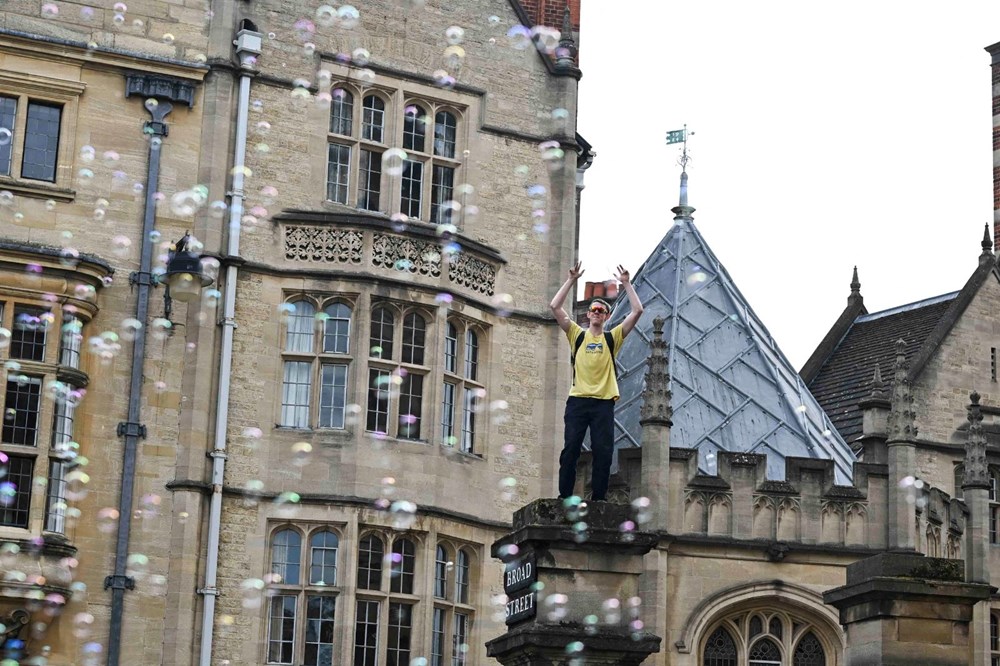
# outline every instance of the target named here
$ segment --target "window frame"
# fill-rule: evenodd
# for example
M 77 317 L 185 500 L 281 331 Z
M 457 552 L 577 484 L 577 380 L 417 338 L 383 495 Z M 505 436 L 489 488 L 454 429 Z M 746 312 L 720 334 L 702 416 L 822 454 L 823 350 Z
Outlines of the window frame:
M 697 644 L 697 664 L 704 666 L 753 666 L 773 663 L 780 666 L 792 666 L 801 643 L 811 634 L 820 646 L 825 666 L 836 663 L 836 655 L 839 651 L 838 646 L 832 642 L 821 622 L 796 612 L 789 612 L 771 606 L 746 609 L 726 615 L 707 625 Z M 730 657 L 714 655 L 712 661 L 706 661 L 706 652 L 711 638 L 720 630 L 726 632 L 734 647 L 734 654 Z M 751 660 L 749 651 L 766 639 L 774 644 L 781 656 L 778 662 Z M 779 624 L 780 632 L 776 635 L 773 630 L 775 618 Z
M 278 384 L 282 388 L 277 402 L 276 429 L 287 430 L 351 432 L 351 424 L 348 413 L 355 367 L 354 349 L 357 324 L 357 294 L 322 294 L 308 295 L 297 292 L 285 295 L 284 304 L 297 307 L 301 302 L 309 305 L 309 316 L 303 316 L 294 311 L 289 312 L 283 327 L 280 341 L 281 359 Z M 345 344 L 344 351 L 325 349 L 330 322 L 346 322 L 346 334 L 335 334 L 335 339 L 343 337 Z M 306 394 L 304 400 L 296 393 L 295 402 L 287 402 L 290 383 L 288 372 L 289 364 L 301 364 L 293 385 L 307 388 L 301 390 Z M 343 367 L 343 387 L 335 382 L 327 394 L 326 369 L 332 367 Z M 331 316 L 328 310 L 345 306 L 348 315 L 346 319 Z M 328 394 L 335 400 L 330 405 L 324 404 Z M 325 421 L 323 415 L 329 410 L 331 421 Z M 311 329 L 305 329 L 306 319 L 311 319 Z
M 337 545 L 335 549 L 333 567 L 338 577 L 341 565 L 345 526 L 337 523 L 306 522 L 302 523 L 275 522 L 268 526 L 265 574 L 266 588 L 261 595 L 265 598 L 264 639 L 261 646 L 263 663 L 303 666 L 309 666 L 306 657 L 309 645 L 327 645 L 321 641 L 308 641 L 310 629 L 310 601 L 319 598 L 333 598 L 333 617 L 328 620 L 319 619 L 319 623 L 329 622 L 332 630 L 332 648 L 335 660 L 341 646 L 338 642 L 339 635 L 336 628 L 337 614 L 346 612 L 343 607 L 344 588 L 339 580 L 329 583 L 313 583 L 312 572 L 316 555 L 313 551 L 313 538 L 324 533 L 331 533 L 336 537 Z M 273 628 L 273 601 L 279 598 L 292 598 L 294 611 L 291 656 L 290 661 L 271 661 Z M 299 541 L 297 566 L 299 573 L 297 583 L 274 578 L 275 558 L 275 538 L 285 532 L 295 534 Z M 324 557 L 324 567 L 328 560 Z
M 326 148 L 324 178 L 324 201 L 328 203 L 376 213 L 388 214 L 386 193 L 390 181 L 381 166 L 382 155 L 392 145 L 393 125 L 391 115 L 388 110 L 392 108 L 392 92 L 376 88 L 360 88 L 344 80 L 337 80 L 331 86 L 331 103 L 326 125 L 327 145 L 339 145 L 347 148 L 349 152 L 346 164 L 346 179 L 343 196 L 331 197 L 331 148 Z M 375 138 L 367 129 L 373 125 L 365 122 L 370 109 L 365 103 L 370 98 L 378 99 L 382 106 L 381 138 Z M 341 116 L 342 123 L 347 123 L 346 132 L 334 132 L 334 114 L 345 105 L 337 103 L 337 90 L 342 90 L 353 98 L 348 115 Z M 368 163 L 363 165 L 363 158 L 367 154 Z M 342 124 L 338 129 L 346 129 Z
M 455 194 L 462 177 L 463 162 L 461 158 L 463 150 L 462 128 L 465 123 L 467 111 L 452 104 L 432 99 L 424 96 L 405 93 L 398 111 L 402 128 L 399 138 L 399 144 L 406 153 L 409 163 L 423 163 L 416 216 L 412 206 L 404 206 L 404 190 L 402 186 L 398 200 L 398 211 L 407 215 L 411 221 L 418 220 L 432 225 L 453 224 L 460 226 L 454 215 L 442 215 L 441 211 L 449 201 L 455 201 Z M 415 106 L 424 111 L 427 119 L 423 127 L 421 146 L 408 148 L 406 138 L 407 110 Z M 437 149 L 438 118 L 444 114 L 454 119 L 452 155 L 440 154 Z M 450 175 L 450 182 L 446 187 L 438 178 L 446 169 Z M 442 193 L 447 190 L 447 199 Z
M 483 447 L 476 445 L 485 437 L 482 419 L 477 417 L 483 413 L 482 405 L 486 395 L 486 388 L 481 379 L 484 362 L 483 350 L 488 348 L 486 341 L 487 330 L 479 323 L 452 316 L 446 320 L 443 353 L 445 362 L 441 364 L 443 368 L 443 380 L 439 410 L 440 441 L 442 445 L 470 455 L 479 456 Z M 470 346 L 470 336 L 474 336 L 475 344 Z M 448 358 L 453 359 L 453 364 L 449 364 Z M 454 338 L 450 337 L 453 330 L 455 334 Z M 475 360 L 470 357 L 474 352 Z
M 19 195 L 65 202 L 74 201 L 76 193 L 72 188 L 75 159 L 79 99 L 87 86 L 83 82 L 38 75 L 8 71 L 0 73 L 0 96 L 14 98 L 16 102 L 9 173 L 0 175 L 0 187 L 10 190 Z M 29 102 L 50 106 L 60 106 L 59 133 L 52 180 L 42 180 L 23 176 L 27 115 Z
M 375 538 L 383 544 L 383 560 L 377 589 L 364 589 L 356 585 L 356 602 L 378 603 L 379 613 L 377 637 L 376 662 L 380 664 L 391 663 L 389 659 L 391 625 L 393 605 L 407 605 L 411 610 L 410 640 L 407 649 L 410 653 L 418 646 L 421 639 L 414 631 L 420 623 L 420 614 L 427 600 L 421 593 L 425 586 L 421 578 L 425 570 L 424 560 L 427 543 L 419 534 L 390 532 L 384 529 L 361 526 L 358 531 L 357 558 L 357 575 L 360 576 L 361 546 L 366 539 Z M 411 560 L 412 586 L 409 592 L 399 590 L 395 584 L 394 570 L 399 572 L 391 556 L 397 552 L 397 543 L 408 542 L 414 547 Z M 349 629 L 355 638 L 352 654 L 357 650 L 358 619 L 355 618 L 354 626 Z M 410 664 L 407 658 L 402 664 Z
M 366 432 L 377 436 L 424 443 L 429 442 L 434 425 L 427 420 L 428 403 L 430 398 L 431 380 L 437 373 L 432 364 L 436 361 L 432 346 L 436 332 L 433 315 L 421 304 L 399 304 L 386 300 L 373 300 L 368 311 L 372 325 L 369 330 L 368 387 L 364 408 Z M 374 338 L 374 314 L 380 310 L 392 315 L 392 345 L 387 356 L 384 345 L 384 337 Z M 422 344 L 417 344 L 415 329 L 406 323 L 414 317 L 422 319 Z M 389 380 L 386 388 L 374 382 L 383 380 L 387 373 Z M 385 334 L 384 318 L 379 324 L 380 336 Z M 377 347 L 383 351 L 377 356 L 373 353 Z M 414 384 L 419 384 L 419 389 L 414 393 Z
M 459 653 L 456 648 L 459 629 L 458 616 L 467 618 L 466 641 L 471 634 L 475 623 L 476 599 L 475 590 L 477 590 L 480 558 L 478 548 L 470 544 L 455 541 L 446 537 L 439 537 L 433 551 L 435 559 L 434 578 L 431 582 L 432 593 L 430 600 L 433 606 L 431 618 L 431 638 L 429 666 L 450 666 L 472 664 L 470 655 L 472 651 L 466 642 L 466 651 Z M 444 584 L 445 596 L 438 596 L 438 566 L 439 548 L 450 559 L 446 562 Z M 464 554 L 467 560 L 466 600 L 462 601 L 460 595 L 460 554 Z M 436 620 L 439 612 L 441 619 L 441 645 L 435 645 Z M 440 647 L 440 653 L 434 651 Z
M 25 517 L 14 521 L 0 510 L 0 529 L 23 530 L 33 534 L 65 534 L 73 513 L 67 501 L 67 488 L 74 475 L 78 447 L 68 445 L 74 438 L 74 415 L 81 388 L 89 382 L 81 358 L 77 355 L 75 366 L 63 363 L 62 336 L 52 332 L 62 330 L 64 321 L 78 321 L 80 338 L 92 315 L 70 304 L 59 305 L 44 301 L 40 294 L 37 298 L 4 292 L 0 294 L 0 327 L 13 332 L 16 315 L 27 310 L 41 313 L 46 322 L 41 358 L 37 360 L 11 358 L 9 346 L 5 358 L 21 364 L 17 374 L 9 371 L 0 396 L 0 409 L 7 411 L 8 381 L 16 385 L 18 376 L 27 376 L 38 391 L 34 416 L 32 441 L 5 441 L 12 437 L 0 435 L 0 455 L 30 462 L 32 476 L 26 492 L 19 487 L 16 492 L 17 502 L 24 502 Z M 45 485 L 34 483 L 34 478 L 44 475 Z M 54 392 L 56 400 L 43 399 Z

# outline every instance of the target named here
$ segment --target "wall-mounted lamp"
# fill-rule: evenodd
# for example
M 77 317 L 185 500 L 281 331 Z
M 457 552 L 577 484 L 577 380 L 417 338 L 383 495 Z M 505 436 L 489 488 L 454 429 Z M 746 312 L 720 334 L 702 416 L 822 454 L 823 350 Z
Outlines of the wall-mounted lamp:
M 189 303 L 198 299 L 202 289 L 213 283 L 213 278 L 204 272 L 201 261 L 201 255 L 192 249 L 192 238 L 187 232 L 180 240 L 175 243 L 173 250 L 168 253 L 168 258 L 165 272 L 160 278 L 160 282 L 165 285 L 164 304 L 164 318 L 170 320 L 172 312 L 172 302 L 175 297 L 179 302 Z

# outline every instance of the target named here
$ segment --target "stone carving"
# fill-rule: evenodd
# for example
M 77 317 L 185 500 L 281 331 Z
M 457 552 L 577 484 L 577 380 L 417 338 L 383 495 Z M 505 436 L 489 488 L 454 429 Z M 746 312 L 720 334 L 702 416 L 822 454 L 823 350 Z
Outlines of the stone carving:
M 901 442 L 914 443 L 918 432 L 915 423 L 915 415 L 908 371 L 909 365 L 905 355 L 906 342 L 901 339 L 896 342 L 896 357 L 892 387 L 891 402 L 889 417 L 889 429 L 888 443 Z
M 402 272 L 432 277 L 441 277 L 441 252 L 438 245 L 424 241 L 414 240 L 405 237 L 375 233 L 373 243 L 372 265 L 379 267 L 392 269 Z
M 773 511 L 775 508 L 775 503 L 774 499 L 766 495 L 755 495 L 753 501 L 753 511 L 755 515 L 763 510 Z
M 466 254 L 459 254 L 456 256 L 452 256 L 449 261 L 448 276 L 451 281 L 491 297 L 494 293 L 496 270 L 488 264 Z
M 156 98 L 168 100 L 172 102 L 182 102 L 192 107 L 194 103 L 194 84 L 190 81 L 163 75 L 137 72 L 127 72 L 126 77 L 126 98 L 135 95 L 145 98 Z
M 663 337 L 663 327 L 665 320 L 661 317 L 656 317 L 653 322 L 653 338 L 650 343 L 650 354 L 647 359 L 647 367 L 640 411 L 640 426 L 649 423 L 658 423 L 670 426 L 672 415 L 671 401 L 672 397 L 669 388 L 669 375 L 668 360 L 666 354 L 667 344 Z
M 884 400 L 886 397 L 884 383 L 881 374 L 880 367 L 876 364 L 874 371 L 872 385 L 871 399 L 876 400 Z
M 302 226 L 290 226 L 285 226 L 285 254 L 287 259 L 302 261 L 321 261 L 329 263 L 341 263 L 360 264 L 362 260 L 362 234 L 358 231 L 332 229 L 324 227 Z
M 967 418 L 969 422 L 968 437 L 965 449 L 964 472 L 962 486 L 963 490 L 975 488 L 990 489 L 990 483 L 989 472 L 986 457 L 986 440 L 983 432 L 982 423 L 983 417 L 980 405 L 980 395 L 974 391 L 970 396 L 970 403 L 967 409 Z

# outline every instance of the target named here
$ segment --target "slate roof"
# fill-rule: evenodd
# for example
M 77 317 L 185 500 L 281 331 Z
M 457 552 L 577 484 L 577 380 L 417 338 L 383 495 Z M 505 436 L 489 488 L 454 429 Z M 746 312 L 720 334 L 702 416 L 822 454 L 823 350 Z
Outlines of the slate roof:
M 620 399 L 616 407 L 615 449 L 640 446 L 639 412 L 653 319 L 658 316 L 665 318 L 664 337 L 667 342 L 673 413 L 670 446 L 698 449 L 700 470 L 711 475 L 716 472 L 716 455 L 719 450 L 768 454 L 768 478 L 785 479 L 785 457 L 796 456 L 833 459 L 838 484 L 850 479 L 855 457 L 776 344 L 694 225 L 689 205 L 675 208 L 675 223 L 632 279 L 645 311 L 618 354 Z M 631 309 L 624 292 L 613 306 L 610 325 L 618 325 Z
M 844 440 L 850 444 L 862 435 L 862 413 L 857 404 L 871 396 L 874 367 L 878 365 L 888 393 L 892 380 L 895 357 L 894 343 L 901 338 L 906 341 L 905 355 L 912 362 L 918 352 L 952 306 L 959 292 L 953 292 L 915 303 L 857 317 L 831 354 L 807 386 L 823 408 Z

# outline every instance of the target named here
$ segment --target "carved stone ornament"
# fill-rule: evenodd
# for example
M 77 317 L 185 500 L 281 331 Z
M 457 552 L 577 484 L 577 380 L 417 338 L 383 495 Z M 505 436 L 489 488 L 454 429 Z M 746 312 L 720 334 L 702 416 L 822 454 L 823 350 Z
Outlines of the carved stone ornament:
M 963 490 L 974 488 L 990 489 L 989 471 L 986 458 L 986 449 L 987 445 L 982 426 L 983 416 L 979 402 L 981 397 L 976 391 L 970 394 L 970 403 L 967 409 L 967 418 L 969 422 L 968 437 L 965 448 L 964 471 L 962 486 Z
M 441 276 L 441 254 L 440 247 L 436 244 L 424 241 L 414 240 L 404 237 L 378 233 L 374 237 L 373 245 L 372 264 L 377 267 L 386 268 L 406 273 L 437 277 Z
M 362 260 L 362 232 L 307 226 L 285 226 L 285 255 L 287 259 L 303 261 L 321 261 L 329 263 L 339 263 L 360 264 Z
M 193 107 L 195 91 L 193 82 L 163 75 L 135 72 L 128 72 L 126 76 L 126 98 L 136 95 L 146 98 L 155 98 L 187 104 L 189 107 Z
M 493 267 L 480 260 L 465 254 L 450 257 L 448 275 L 451 281 L 483 294 L 492 296 L 494 291 L 496 272 Z
M 888 443 L 914 443 L 918 432 L 915 422 L 915 414 L 910 382 L 908 375 L 909 365 L 905 355 L 906 342 L 901 339 L 896 342 L 896 357 L 890 402 L 891 406 L 888 421 Z
M 667 344 L 663 337 L 664 318 L 658 317 L 653 320 L 653 338 L 650 343 L 650 353 L 647 359 L 647 369 L 645 377 L 645 387 L 642 393 L 642 401 L 640 409 L 640 425 L 649 422 L 659 422 L 669 425 L 672 418 L 671 393 L 669 389 L 669 376 L 668 359 L 666 354 Z

